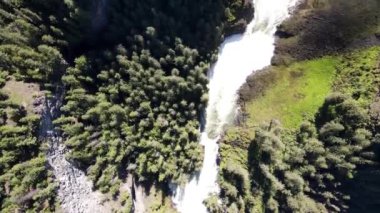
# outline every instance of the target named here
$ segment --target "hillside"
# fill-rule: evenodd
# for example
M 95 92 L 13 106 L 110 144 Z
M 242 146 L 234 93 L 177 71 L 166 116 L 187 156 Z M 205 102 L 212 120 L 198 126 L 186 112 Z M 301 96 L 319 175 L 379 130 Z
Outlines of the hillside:
M 380 212 L 380 29 L 380 0 L 133 0 L 0 0 L 0 212 L 114 213 L 119 212 L 160 213 L 238 213 L 295 212 L 299 213 L 346 212 Z
M 251 75 L 240 91 L 240 103 L 242 110 L 234 127 L 229 127 L 221 143 L 221 157 L 220 182 L 224 208 L 250 212 L 377 212 L 380 207 L 377 197 L 379 182 L 375 181 L 379 170 L 378 143 L 378 105 L 380 62 L 380 39 L 378 35 L 380 28 L 380 18 L 376 15 L 380 8 L 379 1 L 305 1 L 299 5 L 294 14 L 279 27 L 277 33 L 276 54 L 272 60 L 272 65 Z M 253 188 L 247 191 L 242 186 Z
M 0 212 L 54 212 L 59 210 L 79 212 L 91 210 L 101 212 L 100 203 L 111 203 L 106 211 L 128 212 L 132 210 L 132 194 L 135 184 L 154 185 L 158 194 L 163 193 L 163 198 L 151 204 L 153 209 L 160 209 L 168 194 L 169 183 L 184 183 L 194 171 L 199 169 L 202 156 L 198 139 L 199 117 L 207 101 L 206 73 L 215 58 L 215 53 L 223 36 L 242 31 L 252 18 L 253 8 L 249 1 L 151 1 L 119 0 L 115 1 L 99 0 L 40 1 L 0 0 L 0 7 L 0 102 Z M 106 195 L 93 194 L 94 189 Z M 193 17 L 202 15 L 201 19 L 194 20 Z M 126 183 L 131 177 L 134 183 Z M 72 185 L 73 178 L 77 183 Z

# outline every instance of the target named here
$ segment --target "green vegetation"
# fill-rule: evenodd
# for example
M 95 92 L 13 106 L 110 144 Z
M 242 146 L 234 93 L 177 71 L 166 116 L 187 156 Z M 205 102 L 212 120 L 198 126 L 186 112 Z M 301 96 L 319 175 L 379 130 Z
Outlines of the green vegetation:
M 41 142 L 36 137 L 38 130 L 39 116 L 28 113 L 25 108 L 11 101 L 7 95 L 0 91 L 0 183 L 0 207 L 3 212 L 26 211 L 24 210 L 39 211 L 49 211 L 54 209 L 56 184 L 53 181 L 51 172 L 46 169 L 46 161 L 44 151 L 41 147 Z
M 246 138 L 226 137 L 224 144 L 234 143 L 241 145 L 250 143 L 247 163 L 243 164 L 239 161 L 235 161 L 227 155 L 222 156 L 228 164 L 221 164 L 220 185 L 222 190 L 221 195 L 227 208 L 235 208 L 244 212 L 262 211 L 267 212 L 338 212 L 345 211 L 348 207 L 347 203 L 350 197 L 343 190 L 345 181 L 353 178 L 358 165 L 372 164 L 375 159 L 368 148 L 370 148 L 373 135 L 370 131 L 368 111 L 361 107 L 358 102 L 347 96 L 339 94 L 333 94 L 326 99 L 324 104 L 317 115 L 315 124 L 307 123 L 302 124 L 299 131 L 293 136 L 286 135 L 282 136 L 280 125 L 277 121 L 273 121 L 269 124 L 256 128 L 255 136 Z M 249 128 L 245 131 L 253 130 Z M 248 186 L 252 185 L 252 189 Z
M 147 0 L 117 0 L 111 1 L 89 0 L 42 1 L 0 0 L 0 212 L 54 212 L 59 204 L 56 199 L 57 184 L 46 160 L 46 143 L 40 136 L 40 115 L 34 114 L 33 97 L 40 89 L 53 96 L 61 86 L 64 91 L 60 116 L 53 122 L 69 150 L 67 157 L 82 169 L 94 183 L 94 188 L 108 194 L 120 208 L 120 212 L 131 212 L 133 207 L 131 194 L 119 189 L 127 176 L 132 175 L 137 181 L 155 185 L 156 191 L 151 191 L 149 212 L 171 212 L 166 195 L 168 183 L 183 184 L 193 172 L 200 168 L 202 153 L 198 140 L 199 119 L 207 101 L 207 71 L 216 58 L 216 51 L 224 35 L 242 31 L 252 16 L 252 5 L 243 0 L 171 0 L 167 1 Z M 346 212 L 351 206 L 359 210 L 378 203 L 361 199 L 354 192 L 357 186 L 363 186 L 370 195 L 378 191 L 377 170 L 372 167 L 378 161 L 376 153 L 380 137 L 379 60 L 380 46 L 319 58 L 315 58 L 347 47 L 372 46 L 369 36 L 379 32 L 378 0 L 369 0 L 359 5 L 357 1 L 309 0 L 304 7 L 303 14 L 314 19 L 303 18 L 284 23 L 279 33 L 281 38 L 276 52 L 285 53 L 275 61 L 285 64 L 300 58 L 309 60 L 271 68 L 250 78 L 241 93 L 248 119 L 243 125 L 227 131 L 221 143 L 220 181 L 222 205 L 215 195 L 204 201 L 210 212 Z
M 227 131 L 224 137 L 220 147 L 221 162 L 220 163 L 220 175 L 219 180 L 221 191 L 221 197 L 224 197 L 224 202 L 227 203 L 228 208 L 228 212 L 235 212 L 239 209 L 242 211 L 250 211 L 255 202 L 251 194 L 251 183 L 249 179 L 248 168 L 246 162 L 248 162 L 248 153 L 247 151 L 249 147 L 251 139 L 254 138 L 254 132 L 247 129 L 239 128 L 232 128 Z M 209 202 L 208 207 L 210 212 L 223 212 L 221 211 L 214 211 L 213 208 L 225 209 L 225 206 L 214 205 L 212 209 Z
M 114 53 L 108 52 L 108 58 L 112 63 L 98 57 L 95 67 L 86 57 L 81 57 L 76 60 L 76 66 L 69 69 L 63 80 L 67 88 L 65 104 L 62 108 L 63 116 L 55 122 L 62 126 L 63 134 L 68 137 L 66 144 L 72 151 L 69 157 L 80 162 L 85 166 L 93 165 L 89 168 L 89 176 L 95 181 L 95 185 L 105 192 L 115 183 L 111 181 L 122 170 L 126 170 L 126 165 L 136 165 L 136 173 L 142 178 L 154 179 L 160 182 L 171 180 L 180 181 L 186 179 L 185 175 L 197 169 L 200 165 L 201 150 L 198 144 L 198 115 L 208 99 L 203 95 L 206 90 L 207 79 L 205 75 L 208 65 L 198 60 L 198 51 L 183 46 L 180 40 L 176 39 L 174 49 L 165 50 L 161 47 L 164 54 L 161 59 L 149 51 L 151 44 L 159 44 L 160 41 L 147 39 L 143 41 L 143 37 L 136 36 L 135 45 L 140 41 L 145 48 L 128 54 L 124 47 L 119 46 Z M 92 87 L 97 84 L 98 90 Z M 150 28 L 146 31 L 155 29 Z
M 58 32 L 54 32 L 46 26 L 42 16 L 40 16 L 30 8 L 23 6 L 23 1 L 0 1 L 0 26 L 2 30 L 0 34 L 0 60 L 1 70 L 12 75 L 18 80 L 32 80 L 40 82 L 47 82 L 63 70 L 65 66 L 65 62 L 61 53 L 56 47 L 56 43 L 50 41 Z M 33 6 L 37 6 L 32 3 Z
M 83 45 L 90 49 L 74 59 L 74 64 L 68 68 L 62 79 L 66 92 L 62 109 L 62 116 L 54 122 L 67 140 L 66 144 L 70 151 L 68 158 L 77 162 L 94 182 L 97 189 L 117 195 L 117 189 L 123 176 L 127 173 L 136 175 L 139 181 L 166 183 L 173 182 L 181 184 L 188 180 L 189 175 L 200 168 L 202 156 L 201 148 L 198 142 L 199 117 L 207 101 L 207 71 L 215 58 L 215 51 L 221 40 L 225 28 L 233 24 L 233 20 L 227 20 L 225 12 L 232 3 L 231 11 L 235 21 L 243 18 L 237 13 L 239 6 L 243 10 L 251 10 L 250 6 L 238 1 L 171 1 L 167 2 L 153 1 L 130 1 L 115 1 L 109 4 L 106 10 L 108 24 L 103 26 L 102 33 L 88 40 L 77 41 L 77 45 Z M 107 41 L 108 47 L 99 47 L 94 44 L 101 40 Z M 198 13 L 203 18 L 194 20 Z M 86 22 L 82 17 L 80 20 Z M 77 4 L 82 8 L 87 8 Z
M 133 205 L 133 201 L 131 196 L 129 192 L 124 192 L 122 193 L 121 193 L 119 197 L 120 201 L 120 203 L 122 206 L 122 210 L 119 212 L 126 213 L 131 213 L 132 211 Z
M 271 78 L 269 84 L 265 85 L 267 88 L 253 100 L 246 103 L 245 107 L 248 114 L 252 119 L 248 120 L 248 125 L 255 125 L 269 121 L 274 118 L 279 120 L 287 128 L 297 128 L 303 120 L 312 118 L 322 104 L 325 97 L 331 90 L 332 82 L 335 75 L 335 67 L 339 62 L 339 57 L 327 57 L 320 59 L 295 63 L 288 67 L 276 67 L 262 74 L 266 78 Z
M 0 208 L 2 212 L 49 212 L 54 210 L 55 204 L 56 185 L 51 172 L 47 170 L 47 162 L 42 144 L 44 144 L 38 137 L 40 116 L 33 113 L 32 104 L 32 92 L 38 90 L 38 85 L 30 84 L 22 82 L 19 80 L 32 81 L 43 84 L 51 80 L 65 65 L 62 55 L 54 44 L 47 42 L 46 38 L 51 37 L 54 33 L 47 28 L 42 17 L 20 1 L 0 1 L 0 25 L 1 29 L 0 38 Z
M 288 66 L 284 66 L 272 67 L 267 70 L 262 71 L 248 79 L 248 84 L 242 88 L 241 92 L 244 104 L 245 110 L 250 118 L 247 123 L 248 126 L 256 126 L 263 122 L 268 122 L 272 119 L 276 119 L 280 121 L 285 128 L 294 129 L 298 128 L 302 121 L 312 119 L 320 106 L 321 106 L 326 95 L 333 91 L 338 91 L 352 95 L 357 99 L 364 104 L 368 105 L 373 99 L 378 90 L 376 86 L 378 76 L 377 69 L 380 47 L 373 47 L 368 49 L 358 50 L 340 56 L 328 57 L 294 63 Z
M 148 195 L 144 203 L 146 208 L 146 212 L 153 213 L 178 213 L 172 206 L 172 202 L 171 197 L 167 196 L 165 192 L 154 186 L 152 186 L 148 191 Z
M 272 67 L 248 78 L 247 84 L 239 91 L 248 116 L 242 126 L 230 128 L 225 134 L 220 147 L 221 158 L 219 180 L 223 204 L 213 205 L 212 200 L 207 203 L 211 212 L 223 212 L 218 209 L 226 209 L 230 212 L 335 212 L 358 211 L 379 205 L 376 197 L 378 181 L 365 175 L 372 174 L 377 178 L 378 148 L 379 105 L 377 96 L 379 89 L 379 71 L 380 47 L 376 47 L 352 51 L 339 56 L 329 57 L 294 63 L 288 66 Z M 358 195 L 356 191 L 360 186 L 369 190 Z M 251 190 L 245 191 L 243 186 L 250 186 Z
M 186 46 L 197 49 L 202 54 L 208 54 L 213 50 L 219 46 L 222 37 L 225 31 L 232 31 L 230 30 L 240 31 L 245 29 L 244 25 L 239 28 L 235 29 L 238 22 L 248 22 L 253 16 L 252 5 L 243 0 L 195 0 L 191 1 L 181 0 L 161 1 L 149 0 L 145 1 L 129 0 L 118 0 L 110 3 L 108 14 L 110 16 L 104 39 L 111 42 L 118 41 L 123 41 L 127 35 L 136 35 L 141 34 L 149 27 L 154 27 L 157 31 L 158 37 L 171 39 L 175 37 L 181 38 Z
M 344 93 L 352 95 L 358 101 L 365 106 L 367 106 L 373 102 L 375 96 L 380 91 L 378 85 L 380 81 L 379 65 L 380 51 L 380 45 L 360 51 L 355 51 L 348 54 L 345 54 L 341 64 L 337 68 L 337 78 L 334 83 L 333 87 L 334 91 L 341 91 Z
M 67 157 L 81 167 L 94 182 L 95 189 L 108 193 L 128 212 L 131 208 L 131 198 L 119 191 L 121 184 L 128 175 L 134 175 L 137 180 L 165 188 L 169 182 L 184 183 L 189 175 L 200 167 L 202 155 L 198 140 L 199 117 L 207 101 L 207 71 L 216 57 L 216 51 L 224 35 L 243 30 L 253 14 L 252 4 L 238 0 L 188 0 L 162 1 L 118 0 L 114 1 L 86 0 L 44 1 L 0 0 L 0 147 L 0 207 L 2 212 L 25 211 L 39 212 L 54 211 L 56 205 L 55 194 L 57 189 L 45 156 L 45 143 L 39 136 L 40 116 L 34 114 L 34 93 L 45 89 L 46 98 L 54 97 L 59 87 L 64 89 L 61 116 L 55 120 L 56 129 L 65 139 L 69 151 Z M 168 210 L 159 203 L 153 207 L 158 212 Z

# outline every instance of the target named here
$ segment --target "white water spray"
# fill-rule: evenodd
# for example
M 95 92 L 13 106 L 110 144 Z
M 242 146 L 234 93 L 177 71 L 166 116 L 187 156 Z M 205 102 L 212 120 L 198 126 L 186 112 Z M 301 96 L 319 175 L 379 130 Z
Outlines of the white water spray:
M 203 164 L 199 177 L 195 177 L 183 188 L 178 187 L 172 201 L 176 204 L 178 210 L 183 213 L 202 213 L 208 211 L 202 202 L 212 194 L 219 194 L 219 189 L 217 182 L 217 177 L 218 169 L 216 161 L 218 153 L 218 146 L 217 142 L 222 132 L 224 127 L 232 122 L 236 114 L 237 108 L 236 104 L 237 98 L 237 92 L 246 79 L 253 71 L 258 70 L 270 65 L 275 48 L 274 44 L 275 40 L 274 34 L 278 25 L 288 17 L 290 8 L 295 6 L 297 0 L 253 0 L 255 11 L 254 20 L 248 25 L 245 33 L 241 35 L 235 35 L 227 38 L 221 46 L 218 61 L 210 72 L 209 77 L 209 99 L 208 106 L 206 110 L 206 128 L 201 137 L 201 144 L 205 147 L 205 152 Z

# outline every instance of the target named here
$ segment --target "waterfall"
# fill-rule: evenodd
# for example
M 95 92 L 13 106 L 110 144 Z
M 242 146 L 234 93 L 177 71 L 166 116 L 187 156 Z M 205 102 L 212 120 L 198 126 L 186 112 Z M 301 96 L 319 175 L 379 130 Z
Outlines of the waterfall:
M 245 33 L 241 35 L 234 35 L 226 39 L 220 48 L 218 61 L 212 68 L 209 73 L 209 99 L 206 111 L 206 130 L 202 133 L 200 142 L 204 147 L 205 152 L 202 169 L 199 176 L 193 177 L 189 183 L 183 188 L 177 187 L 173 200 L 178 210 L 183 213 L 200 213 L 207 212 L 207 208 L 203 205 L 203 201 L 212 194 L 219 194 L 219 189 L 217 182 L 217 178 L 218 168 L 216 163 L 218 154 L 218 140 L 223 131 L 224 126 L 232 123 L 237 111 L 237 92 L 246 79 L 253 71 L 258 70 L 270 65 L 274 52 L 275 33 L 277 26 L 289 16 L 289 10 L 296 5 L 297 0 L 253 0 L 255 11 L 255 16 L 252 22 L 248 25 Z

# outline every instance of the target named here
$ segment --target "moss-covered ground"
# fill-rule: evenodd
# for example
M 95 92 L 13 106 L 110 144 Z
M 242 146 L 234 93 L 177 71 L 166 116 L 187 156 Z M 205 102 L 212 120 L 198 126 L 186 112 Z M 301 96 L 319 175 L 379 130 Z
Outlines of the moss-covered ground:
M 318 109 L 322 104 L 327 94 L 334 91 L 339 91 L 352 94 L 358 98 L 362 103 L 368 103 L 379 88 L 373 87 L 378 78 L 375 69 L 378 69 L 378 60 L 380 51 L 380 47 L 374 47 L 366 49 L 358 50 L 339 56 L 331 56 L 307 61 L 297 62 L 287 66 L 272 67 L 269 72 L 273 72 L 280 73 L 275 76 L 273 83 L 267 88 L 257 97 L 245 104 L 245 109 L 248 114 L 247 124 L 250 126 L 255 126 L 263 122 L 267 122 L 273 119 L 278 119 L 286 129 L 297 129 L 302 121 L 309 120 L 313 118 Z
M 335 74 L 335 67 L 339 62 L 339 57 L 328 57 L 320 59 L 295 63 L 287 67 L 273 67 L 272 72 L 281 72 L 276 76 L 275 83 L 269 88 L 259 97 L 246 104 L 246 110 L 249 115 L 248 125 L 257 125 L 263 122 L 268 121 L 274 118 L 279 120 L 285 127 L 292 128 L 296 128 L 303 119 L 307 118 L 311 118 L 322 104 L 325 97 L 330 91 Z
M 247 129 L 239 127 L 231 127 L 226 133 L 223 138 L 223 142 L 220 147 L 220 155 L 222 156 L 220 164 L 220 167 L 223 168 L 227 167 L 227 164 L 233 162 L 238 164 L 246 169 L 248 158 L 248 154 L 247 150 L 251 141 L 254 137 L 254 131 L 248 131 Z
M 367 106 L 373 101 L 374 97 L 379 91 L 378 85 L 380 81 L 380 46 L 377 46 L 369 48 L 363 50 L 351 52 L 345 55 L 342 61 L 337 68 L 337 75 L 333 87 L 334 91 L 338 91 L 343 93 L 352 95 L 356 99 L 364 105 Z

